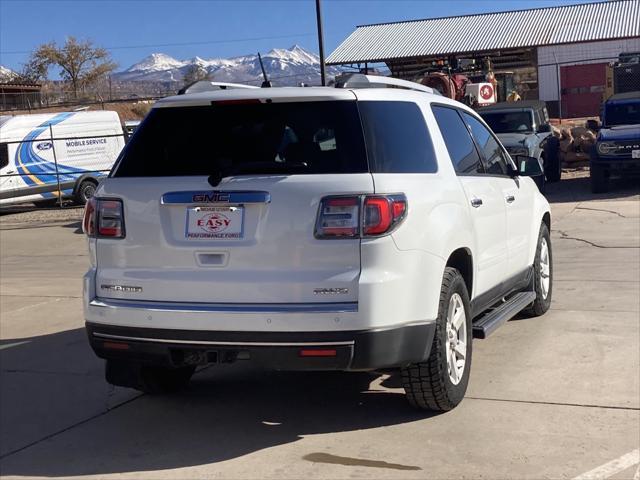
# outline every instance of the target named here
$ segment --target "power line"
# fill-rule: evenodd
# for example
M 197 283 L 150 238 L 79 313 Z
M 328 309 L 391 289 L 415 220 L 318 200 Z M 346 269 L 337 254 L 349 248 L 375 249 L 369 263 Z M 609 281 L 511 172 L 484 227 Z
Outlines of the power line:
M 183 46 L 200 45 L 234 43 L 239 43 L 253 41 L 269 40 L 282 39 L 296 37 L 306 37 L 315 35 L 310 33 L 293 33 L 285 35 L 245 38 L 218 40 L 185 42 L 158 44 L 134 45 L 125 45 L 109 47 L 105 47 L 106 50 L 113 50 L 136 49 L 162 47 Z M 0 54 L 6 55 L 13 54 L 26 54 L 31 53 L 31 50 L 26 50 L 22 51 L 0 51 Z

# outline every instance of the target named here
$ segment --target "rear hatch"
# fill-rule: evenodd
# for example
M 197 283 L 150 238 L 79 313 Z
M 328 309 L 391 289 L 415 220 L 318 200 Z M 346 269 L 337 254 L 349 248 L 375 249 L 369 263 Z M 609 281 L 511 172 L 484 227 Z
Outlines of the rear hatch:
M 373 193 L 356 100 L 285 102 L 261 100 L 222 101 L 203 106 L 183 106 L 153 109 L 124 150 L 110 177 L 101 184 L 97 197 L 123 200 L 125 238 L 97 238 L 97 293 L 99 297 L 181 302 L 257 303 L 357 302 L 360 267 L 360 239 L 352 238 L 325 240 L 313 236 L 321 198 L 329 195 Z

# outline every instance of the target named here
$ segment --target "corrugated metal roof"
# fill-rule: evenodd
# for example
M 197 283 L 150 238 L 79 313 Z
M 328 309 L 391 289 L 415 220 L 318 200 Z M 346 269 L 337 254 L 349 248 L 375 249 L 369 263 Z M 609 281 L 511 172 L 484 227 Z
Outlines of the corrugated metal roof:
M 328 57 L 327 63 L 335 64 L 372 62 L 411 57 L 441 55 L 548 45 L 640 36 L 640 0 L 611 0 L 604 2 L 452 17 L 439 18 L 360 26 Z

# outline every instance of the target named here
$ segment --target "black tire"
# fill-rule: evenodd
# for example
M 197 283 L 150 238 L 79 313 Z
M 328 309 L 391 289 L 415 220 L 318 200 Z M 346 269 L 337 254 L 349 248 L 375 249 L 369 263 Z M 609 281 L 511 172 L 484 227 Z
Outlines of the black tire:
M 537 245 L 533 268 L 533 273 L 532 286 L 536 294 L 536 300 L 528 307 L 523 312 L 524 315 L 531 317 L 541 316 L 549 310 L 551 303 L 553 288 L 553 257 L 549 231 L 547 225 L 543 222 L 541 225 Z M 546 242 L 548 253 L 548 269 L 549 285 L 545 296 L 542 283 L 542 266 L 541 261 L 542 247 L 544 242 Z
M 544 155 L 545 161 L 544 168 L 545 166 L 545 175 L 548 183 L 553 183 L 561 180 L 561 164 L 559 154 L 559 141 L 555 136 L 551 136 L 546 142 Z
M 186 387 L 195 371 L 195 367 L 189 366 L 173 368 L 171 367 L 143 365 L 133 362 L 117 360 L 106 360 L 106 366 L 105 375 L 107 382 L 113 385 L 133 388 L 149 394 L 156 394 L 176 392 Z
M 86 179 L 81 182 L 78 186 L 75 193 L 74 198 L 75 202 L 80 205 L 84 205 L 94 194 L 97 187 L 97 182 L 92 179 Z
M 604 169 L 594 165 L 591 165 L 590 172 L 590 177 L 591 189 L 592 193 L 606 193 L 609 188 L 609 180 L 605 173 Z
M 444 273 L 440 296 L 438 316 L 436 322 L 436 331 L 429 356 L 426 361 L 410 365 L 402 369 L 402 380 L 408 401 L 414 407 L 422 410 L 443 411 L 451 410 L 461 402 L 467 390 L 472 356 L 472 327 L 470 311 L 469 297 L 464 279 L 458 270 L 447 267 Z M 461 297 L 465 315 L 466 341 L 465 364 L 459 381 L 456 385 L 450 378 L 447 359 L 447 346 L 448 342 L 447 319 L 451 298 L 456 293 Z

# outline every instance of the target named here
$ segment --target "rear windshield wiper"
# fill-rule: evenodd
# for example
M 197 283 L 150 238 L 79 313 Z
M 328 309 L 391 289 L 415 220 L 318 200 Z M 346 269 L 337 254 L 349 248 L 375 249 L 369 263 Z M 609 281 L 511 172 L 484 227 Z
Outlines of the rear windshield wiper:
M 259 174 L 296 173 L 309 169 L 308 163 L 302 162 L 283 162 L 265 161 L 263 162 L 250 162 L 220 169 L 208 177 L 209 184 L 213 186 L 217 186 L 223 178 L 236 175 Z

